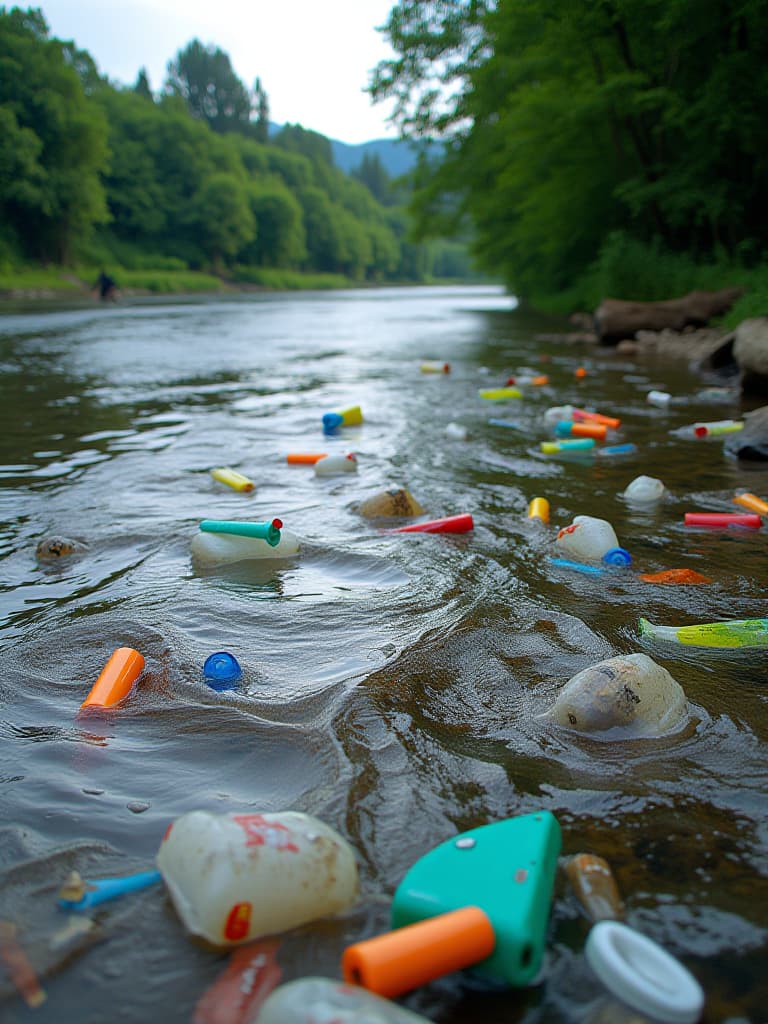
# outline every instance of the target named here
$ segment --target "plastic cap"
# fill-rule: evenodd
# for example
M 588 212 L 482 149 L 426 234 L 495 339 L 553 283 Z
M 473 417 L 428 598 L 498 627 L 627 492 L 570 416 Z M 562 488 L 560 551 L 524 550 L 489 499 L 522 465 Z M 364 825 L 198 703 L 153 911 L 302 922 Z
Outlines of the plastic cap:
M 623 924 L 613 921 L 601 921 L 593 926 L 588 937 L 585 952 L 590 967 L 610 991 L 636 1010 L 666 1024 L 694 1024 L 699 1020 L 704 1004 L 704 993 L 697 981 L 678 961 L 650 939 Z
M 325 432 L 330 432 L 336 429 L 342 425 L 344 421 L 343 416 L 335 412 L 328 412 L 322 416 L 323 428 Z
M 620 566 L 627 566 L 631 564 L 632 560 L 630 553 L 625 549 L 621 547 L 614 547 L 605 552 L 602 558 L 602 562 L 607 565 Z
M 206 660 L 203 667 L 203 672 L 205 680 L 210 687 L 218 691 L 232 688 L 242 674 L 242 670 L 236 658 L 230 653 L 222 651 L 211 654 Z

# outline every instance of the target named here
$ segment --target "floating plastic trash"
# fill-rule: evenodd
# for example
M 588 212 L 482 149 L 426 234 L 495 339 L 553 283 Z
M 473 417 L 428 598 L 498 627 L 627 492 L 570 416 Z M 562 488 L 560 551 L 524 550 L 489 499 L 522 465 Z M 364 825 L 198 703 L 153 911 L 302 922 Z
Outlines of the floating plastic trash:
M 617 920 L 624 917 L 624 909 L 616 882 L 609 864 L 601 857 L 586 852 L 570 857 L 565 865 L 564 871 L 581 905 L 592 922 L 603 920 Z
M 450 373 L 450 364 L 446 362 L 442 363 L 437 361 L 426 361 L 421 364 L 420 369 L 422 373 L 436 374 L 446 374 Z
M 137 651 L 128 647 L 120 647 L 113 652 L 79 710 L 111 708 L 128 695 L 143 670 L 145 662 L 143 656 Z
M 385 517 L 412 517 L 424 514 L 424 509 L 406 488 L 390 488 L 367 499 L 359 505 L 358 510 L 363 516 L 370 518 L 381 516 Z
M 34 969 L 17 937 L 18 930 L 16 924 L 7 920 L 0 920 L 0 960 L 4 964 L 10 979 L 29 1008 L 37 1008 L 45 1002 L 47 995 L 40 983 Z
M 577 379 L 582 379 L 586 377 L 588 373 L 587 369 L 582 366 L 575 368 L 574 374 Z
M 684 517 L 684 526 L 698 526 L 714 528 L 740 527 L 754 529 L 759 529 L 763 526 L 761 516 L 755 514 L 692 512 L 685 512 Z
M 322 459 L 327 458 L 327 453 L 289 453 L 286 458 L 287 464 L 306 465 L 313 465 Z
M 540 449 L 544 454 L 552 454 L 572 452 L 585 452 L 595 447 L 595 440 L 592 438 L 575 438 L 577 439 L 551 442 L 541 442 Z
M 539 811 L 470 830 L 439 845 L 410 868 L 395 892 L 391 914 L 392 932 L 348 947 L 341 958 L 344 978 L 384 996 L 395 997 L 461 967 L 471 966 L 476 974 L 512 985 L 527 985 L 538 972 L 542 960 L 561 838 L 559 823 L 549 811 Z
M 620 922 L 604 920 L 594 925 L 590 931 L 585 948 L 586 959 L 594 972 L 611 992 L 634 1009 L 658 1021 L 668 1024 L 695 1024 L 700 1018 L 705 1002 L 704 992 L 694 977 L 673 957 L 653 941 Z
M 608 566 L 628 566 L 633 562 L 630 553 L 624 548 L 618 546 L 607 551 L 602 555 L 601 561 Z
M 73 871 L 59 892 L 58 906 L 69 911 L 84 911 L 100 904 L 118 899 L 128 893 L 138 891 L 161 882 L 163 878 L 158 871 L 149 871 L 126 876 L 89 881 L 82 879 L 78 872 Z
M 524 396 L 519 389 L 512 387 L 501 387 L 503 388 L 486 389 L 482 389 L 478 391 L 479 396 L 484 399 L 494 401 L 501 401 L 511 399 L 520 399 Z
M 552 708 L 538 717 L 562 727 L 586 733 L 594 734 L 621 728 L 631 737 L 656 737 L 676 729 L 688 718 L 688 704 L 684 691 L 668 671 L 643 652 L 603 660 L 574 675 L 561 689 Z
M 647 401 L 656 406 L 663 407 L 669 404 L 672 399 L 672 394 L 658 390 L 652 390 L 647 393 L 646 397 Z
M 652 574 L 640 574 L 639 578 L 646 582 L 667 585 L 709 584 L 713 580 L 694 570 L 679 568 L 675 568 Z
M 357 472 L 358 466 L 356 456 L 352 453 L 345 455 L 329 455 L 324 458 L 317 461 L 314 465 L 314 473 L 318 476 L 331 476 L 340 475 Z
M 661 480 L 645 475 L 640 475 L 630 482 L 622 494 L 624 499 L 634 504 L 651 504 L 657 502 L 663 498 L 666 491 L 665 485 Z
M 265 1002 L 258 1016 L 258 1024 L 366 1024 L 429 1024 L 428 1019 L 412 1012 L 357 985 L 347 985 L 335 980 L 316 977 L 306 977 L 280 986 L 274 990 Z
M 693 432 L 695 437 L 700 438 L 722 435 L 741 431 L 744 427 L 744 422 L 731 419 L 706 423 L 695 423 L 693 426 Z
M 768 502 L 764 501 L 755 495 L 749 492 L 743 492 L 733 497 L 732 501 L 763 516 L 768 516 Z
M 519 430 L 524 428 L 518 423 L 502 419 L 494 418 L 488 418 L 487 423 L 499 427 Z
M 213 690 L 221 691 L 234 688 L 237 682 L 242 675 L 242 669 L 234 655 L 225 651 L 220 651 L 209 655 L 203 666 L 203 675 L 206 682 Z
M 562 558 L 550 557 L 549 561 L 553 565 L 564 568 L 569 568 L 587 574 L 602 575 L 604 571 L 602 568 L 571 560 Z
M 461 514 L 454 516 L 430 521 L 425 523 L 413 524 L 386 531 L 390 533 L 415 532 L 444 533 L 463 533 L 475 529 L 472 514 Z
M 571 404 L 559 407 L 552 407 L 546 410 L 544 414 L 544 419 L 545 423 L 551 426 L 560 421 L 564 421 L 573 420 L 575 409 Z
M 277 961 L 278 941 L 274 939 L 266 939 L 237 948 L 229 955 L 227 966 L 197 1001 L 192 1019 L 192 1024 L 252 1024 L 257 1018 L 266 999 L 282 980 L 282 971 Z M 307 1013 L 313 1013 L 308 1004 L 305 1008 Z M 286 1023 L 292 1019 L 287 1016 Z
M 536 497 L 530 502 L 528 510 L 528 518 L 533 518 L 538 519 L 545 523 L 549 523 L 550 513 L 550 507 L 549 502 L 546 498 L 540 497 Z
M 549 384 L 549 376 L 541 374 L 539 375 L 523 374 L 522 375 L 510 376 L 506 382 L 506 386 L 544 386 Z
M 555 432 L 558 437 L 566 437 L 593 438 L 599 440 L 605 439 L 608 428 L 603 424 L 598 423 L 569 421 L 564 420 L 556 423 L 555 428 Z
M 323 415 L 322 419 L 324 432 L 329 433 L 340 427 L 356 425 L 360 425 L 363 421 L 363 416 L 359 404 L 339 411 L 329 412 Z
M 181 919 L 188 930 L 216 945 L 233 945 L 281 932 L 349 908 L 357 898 L 358 878 L 354 852 L 342 836 L 317 818 L 298 812 L 225 814 L 218 815 L 196 810 L 180 817 L 168 828 L 157 855 L 157 865 Z
M 638 449 L 636 445 L 632 443 L 626 443 L 617 445 L 601 447 L 597 452 L 597 456 L 606 457 L 620 456 L 636 452 Z
M 727 620 L 719 622 L 681 626 L 668 626 L 655 624 L 641 617 L 639 623 L 640 635 L 656 640 L 665 640 L 685 645 L 712 648 L 768 647 L 768 619 Z
M 217 481 L 239 492 L 252 492 L 255 488 L 255 483 L 244 475 L 228 467 L 213 468 L 209 474 Z
M 245 523 L 225 521 L 205 520 L 200 523 L 200 530 L 193 538 L 191 544 L 192 555 L 198 564 L 207 567 L 247 560 L 260 559 L 272 559 L 290 557 L 298 553 L 299 547 L 298 537 L 283 528 L 281 520 L 275 519 L 270 522 L 258 523 Z
M 580 408 L 572 407 L 572 415 L 562 417 L 563 420 L 571 419 L 584 422 L 592 422 L 604 425 L 609 428 L 614 429 L 618 429 L 621 424 L 621 420 L 617 418 L 608 416 L 597 412 L 588 411 Z
M 573 523 L 559 531 L 555 543 L 559 553 L 585 561 L 600 562 L 608 551 L 621 550 L 613 526 L 606 520 L 584 515 L 574 517 Z
M 445 428 L 444 433 L 448 438 L 455 440 L 466 440 L 468 435 L 466 428 L 459 424 L 451 421 Z

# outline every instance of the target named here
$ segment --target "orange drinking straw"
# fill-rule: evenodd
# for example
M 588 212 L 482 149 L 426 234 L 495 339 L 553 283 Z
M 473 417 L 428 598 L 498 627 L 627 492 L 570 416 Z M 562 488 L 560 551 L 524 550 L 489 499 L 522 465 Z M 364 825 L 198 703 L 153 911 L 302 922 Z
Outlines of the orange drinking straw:
M 86 699 L 81 706 L 81 710 L 92 707 L 101 708 L 112 707 L 128 694 L 144 668 L 144 657 L 137 651 L 126 646 L 116 649 L 104 667 Z
M 287 462 L 290 464 L 305 464 L 312 465 L 316 463 L 321 459 L 326 457 L 326 453 L 292 453 L 287 455 Z
M 570 432 L 570 436 L 575 437 L 584 437 L 593 438 L 599 440 L 605 440 L 607 432 L 607 426 L 596 422 L 578 422 L 574 421 L 571 425 Z
M 584 421 L 602 424 L 612 429 L 618 429 L 621 423 L 619 418 L 612 417 L 596 412 L 590 412 L 582 409 L 574 408 L 573 413 L 573 418 L 578 421 Z
M 480 908 L 469 906 L 412 924 L 374 938 L 347 947 L 342 956 L 342 971 L 345 982 L 359 985 L 377 994 L 391 998 L 412 990 L 436 978 L 479 962 L 491 955 L 497 941 L 489 918 Z
M 752 493 L 744 492 L 733 497 L 732 501 L 763 516 L 768 516 L 768 503 L 767 503 Z

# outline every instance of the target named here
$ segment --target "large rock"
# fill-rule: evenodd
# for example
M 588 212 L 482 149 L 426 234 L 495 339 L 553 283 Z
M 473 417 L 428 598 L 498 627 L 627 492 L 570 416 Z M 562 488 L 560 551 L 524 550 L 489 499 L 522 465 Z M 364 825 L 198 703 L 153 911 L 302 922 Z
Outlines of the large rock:
M 733 347 L 733 355 L 741 371 L 741 385 L 743 393 L 768 395 L 768 316 L 743 321 L 736 329 Z
M 688 703 L 684 691 L 668 671 L 643 652 L 606 659 L 580 672 L 569 680 L 560 692 L 553 707 L 540 717 L 555 724 L 583 733 L 598 734 L 618 729 L 628 737 L 656 737 L 677 729 L 688 720 Z
M 639 330 L 661 331 L 668 328 L 674 331 L 682 331 L 686 326 L 703 327 L 714 317 L 726 312 L 743 292 L 742 288 L 728 288 L 713 292 L 695 291 L 679 298 L 658 302 L 639 302 L 606 298 L 600 304 L 594 314 L 595 325 L 601 344 L 615 344 L 624 339 L 633 338 Z
M 724 448 L 726 452 L 742 461 L 751 462 L 768 462 L 768 406 L 764 406 L 744 416 L 745 425 L 742 431 L 727 436 Z

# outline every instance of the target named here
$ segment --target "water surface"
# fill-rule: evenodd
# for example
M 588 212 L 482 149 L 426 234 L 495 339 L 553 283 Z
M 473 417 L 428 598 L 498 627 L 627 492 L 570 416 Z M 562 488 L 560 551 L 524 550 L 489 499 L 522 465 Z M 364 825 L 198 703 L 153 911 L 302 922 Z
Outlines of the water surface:
M 627 904 L 628 921 L 682 959 L 708 991 L 707 1021 L 764 1020 L 768 885 L 768 696 L 764 652 L 708 652 L 640 640 L 637 617 L 678 624 L 768 615 L 766 531 L 703 531 L 683 527 L 685 510 L 730 510 L 738 487 L 768 497 L 768 472 L 744 469 L 723 454 L 722 439 L 693 443 L 672 432 L 695 421 L 739 417 L 748 407 L 700 394 L 709 384 L 683 363 L 640 362 L 587 346 L 535 340 L 553 325 L 523 314 L 499 288 L 424 288 L 169 302 L 16 314 L 0 318 L 1 672 L 2 916 L 15 920 L 43 964 L 45 937 L 59 920 L 53 904 L 58 882 L 73 866 L 94 877 L 149 869 L 168 822 L 189 810 L 307 810 L 340 830 L 358 851 L 364 895 L 353 912 L 285 936 L 279 956 L 286 980 L 313 973 L 336 977 L 345 945 L 388 928 L 387 901 L 410 864 L 458 831 L 545 807 L 563 828 L 564 855 L 589 849 L 610 860 Z M 50 996 L 37 1021 L 185 1021 L 226 961 L 188 939 L 167 897 L 156 888 L 98 911 L 104 940 L 45 981 Z M 405 1004 L 437 1022 L 569 1022 L 624 1019 L 586 968 L 582 950 L 589 926 L 562 877 L 558 879 L 542 979 L 525 992 L 490 993 L 452 976 L 410 996 Z M 677 678 L 692 704 L 691 726 L 661 741 L 606 742 L 555 729 L 538 720 L 568 678 L 599 659 L 636 651 L 650 653 Z M 201 518 L 266 519 L 276 516 L 302 540 L 301 556 L 277 567 L 246 563 L 204 572 L 190 562 L 190 541 Z M 622 417 L 615 441 L 633 441 L 639 451 L 622 459 L 542 457 L 543 410 L 570 401 Z M 608 518 L 634 559 L 633 568 L 594 578 L 550 565 L 555 531 L 580 513 Z M 406 485 L 433 518 L 471 511 L 476 530 L 463 536 L 389 534 L 356 513 L 356 503 L 389 485 Z M 142 682 L 123 708 L 98 723 L 76 719 L 77 710 L 112 650 L 135 646 L 147 659 Z M 289 451 L 357 452 L 358 474 L 325 480 L 284 460 Z M 241 688 L 221 695 L 203 685 L 200 666 L 220 648 L 233 652 L 245 668 Z M 524 367 L 549 374 L 550 384 L 500 407 L 477 396 Z M 669 497 L 651 509 L 629 507 L 619 494 L 641 472 L 663 479 Z M 674 567 L 695 568 L 714 580 L 708 587 L 651 587 L 638 574 Z M 35 559 L 35 545 L 53 533 L 87 543 L 84 555 L 48 565 Z M 323 412 L 360 403 L 366 422 L 328 439 L 320 431 Z M 253 494 L 238 494 L 212 481 L 209 470 L 230 465 L 257 482 Z M 551 526 L 527 519 L 528 502 L 539 494 L 551 502 Z M 676 401 L 663 411 L 644 400 L 652 387 L 672 392 Z M 423 360 L 449 361 L 449 375 L 421 374 Z M 468 429 L 467 441 L 448 440 L 444 428 L 453 420 Z M 4 1002 L 8 1021 L 27 1019 L 20 1001 Z M 489 416 L 516 421 L 517 430 L 488 425 Z

